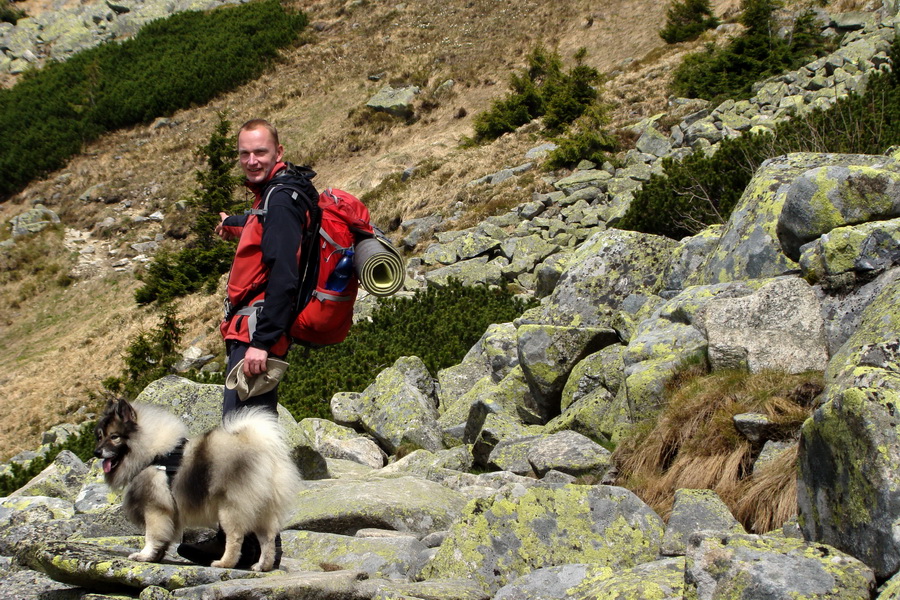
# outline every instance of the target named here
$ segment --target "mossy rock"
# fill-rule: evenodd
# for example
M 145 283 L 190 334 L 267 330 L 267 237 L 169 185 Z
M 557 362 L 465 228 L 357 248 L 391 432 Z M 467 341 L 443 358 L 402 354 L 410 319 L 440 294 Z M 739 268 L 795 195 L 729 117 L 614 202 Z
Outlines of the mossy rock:
M 113 551 L 93 544 L 59 541 L 37 542 L 19 556 L 29 567 L 44 572 L 57 581 L 99 591 L 115 591 L 124 588 L 141 589 L 152 585 L 171 590 L 238 578 L 257 578 L 267 576 L 277 577 L 284 574 L 278 571 L 262 574 L 251 571 L 202 567 L 187 563 L 144 563 L 128 560 L 127 555 L 140 549 L 136 548 Z
M 534 569 L 572 563 L 588 562 L 615 568 L 628 568 L 654 559 L 658 553 L 663 533 L 662 520 L 629 490 L 609 486 L 537 485 L 525 490 L 503 492 L 491 498 L 471 501 L 461 519 L 454 524 L 449 535 L 421 575 L 426 578 L 470 577 L 491 593 Z
M 756 598 L 792 598 L 807 600 L 869 600 L 875 581 L 872 570 L 855 558 L 823 544 L 782 537 L 729 534 L 711 536 L 702 532 L 689 537 L 685 580 L 689 583 L 684 596 L 688 598 L 734 598 L 740 600 L 750 600 Z
M 784 206 L 778 219 L 777 232 L 784 251 L 792 260 L 799 260 L 801 246 L 836 228 L 871 221 L 888 219 L 900 216 L 900 164 L 895 159 L 885 156 L 820 154 L 820 165 L 801 173 L 788 187 Z

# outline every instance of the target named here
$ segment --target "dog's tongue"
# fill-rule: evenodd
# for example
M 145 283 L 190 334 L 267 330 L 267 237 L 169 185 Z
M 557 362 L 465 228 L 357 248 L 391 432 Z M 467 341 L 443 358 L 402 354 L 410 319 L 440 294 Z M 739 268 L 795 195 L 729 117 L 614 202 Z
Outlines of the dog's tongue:
M 112 468 L 112 460 L 107 458 L 108 459 L 103 459 L 102 464 L 102 466 L 104 473 L 110 473 Z

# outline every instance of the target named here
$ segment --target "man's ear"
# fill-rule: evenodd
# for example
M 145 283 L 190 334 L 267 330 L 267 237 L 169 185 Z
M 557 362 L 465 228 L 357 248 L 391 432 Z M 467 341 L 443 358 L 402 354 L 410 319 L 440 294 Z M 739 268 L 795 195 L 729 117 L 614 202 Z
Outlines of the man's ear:
M 277 148 L 276 158 L 276 162 L 280 162 L 282 160 L 284 152 L 284 148 L 283 146 L 279 144 Z

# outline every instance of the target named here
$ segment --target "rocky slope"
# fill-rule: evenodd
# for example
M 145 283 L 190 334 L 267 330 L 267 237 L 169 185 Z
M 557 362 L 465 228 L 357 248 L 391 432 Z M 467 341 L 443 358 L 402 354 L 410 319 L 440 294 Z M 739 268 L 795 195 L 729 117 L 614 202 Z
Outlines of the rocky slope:
M 313 22 L 298 47 L 292 48 L 261 78 L 204 106 L 182 111 L 162 121 L 113 133 L 87 146 L 67 166 L 0 205 L 0 221 L 5 223 L 39 203 L 58 214 L 66 231 L 49 251 L 75 280 L 66 288 L 28 272 L 12 283 L 0 283 L 0 383 L 11 417 L 0 422 L 0 457 L 37 446 L 43 430 L 63 421 L 100 392 L 100 380 L 121 373 L 123 349 L 134 335 L 155 325 L 158 316 L 133 304 L 134 273 L 150 255 L 146 247 L 178 247 L 178 205 L 195 185 L 196 148 L 209 139 L 219 111 L 226 111 L 233 123 L 263 115 L 278 125 L 292 161 L 312 163 L 318 173 L 317 186 L 337 186 L 358 194 L 371 190 L 385 178 L 424 163 L 429 174 L 412 179 L 401 194 L 371 208 L 380 224 L 434 213 L 454 214 L 457 201 L 476 209 L 485 205 L 513 206 L 528 199 L 539 179 L 532 186 L 499 186 L 488 193 L 464 187 L 467 182 L 509 164 L 535 143 L 536 131 L 507 136 L 492 145 L 469 149 L 458 148 L 462 136 L 472 134 L 472 117 L 505 91 L 509 74 L 524 65 L 525 55 L 536 45 L 559 49 L 567 61 L 581 45 L 588 49 L 587 63 L 611 75 L 610 98 L 622 120 L 630 121 L 659 110 L 665 103 L 665 68 L 691 45 L 662 50 L 656 31 L 664 19 L 664 6 L 652 0 L 607 2 L 601 10 L 588 1 L 558 3 L 551 0 L 512 2 L 452 0 L 435 9 L 432 2 L 351 2 L 324 0 L 296 4 Z M 417 82 L 427 95 L 449 79 L 455 81 L 454 89 L 411 124 L 397 123 L 380 132 L 352 118 L 387 81 Z M 217 297 L 197 297 L 184 300 L 176 308 L 186 327 L 185 339 L 204 347 L 204 353 L 221 351 L 214 332 L 220 306 Z M 99 9 L 106 4 L 26 0 L 18 4 L 37 20 L 54 11 Z M 657 56 L 651 65 L 636 61 L 653 50 Z M 113 21 L 133 14 L 113 12 Z M 723 10 L 735 0 L 716 2 Z

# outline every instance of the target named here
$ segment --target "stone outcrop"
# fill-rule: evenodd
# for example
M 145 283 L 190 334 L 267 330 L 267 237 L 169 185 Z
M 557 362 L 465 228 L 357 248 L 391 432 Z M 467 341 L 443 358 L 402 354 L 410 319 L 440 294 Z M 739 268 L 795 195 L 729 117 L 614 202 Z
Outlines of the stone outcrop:
M 37 16 L 19 19 L 16 24 L 0 23 L 0 73 L 18 74 L 28 69 L 42 66 L 49 61 L 62 61 L 80 51 L 111 41 L 133 36 L 145 23 L 188 10 L 206 10 L 233 3 L 233 0 L 176 0 L 172 2 L 144 2 L 139 0 L 95 1 L 83 3 L 73 3 L 62 0 L 56 0 L 50 8 Z
M 427 577 L 472 577 L 486 589 L 495 592 L 505 584 L 533 569 L 583 561 L 621 568 L 652 560 L 658 552 L 663 533 L 663 523 L 657 515 L 626 489 L 600 486 L 536 486 L 520 492 L 514 488 L 489 500 L 471 503 L 422 574 Z

